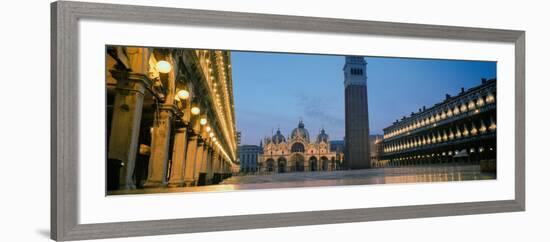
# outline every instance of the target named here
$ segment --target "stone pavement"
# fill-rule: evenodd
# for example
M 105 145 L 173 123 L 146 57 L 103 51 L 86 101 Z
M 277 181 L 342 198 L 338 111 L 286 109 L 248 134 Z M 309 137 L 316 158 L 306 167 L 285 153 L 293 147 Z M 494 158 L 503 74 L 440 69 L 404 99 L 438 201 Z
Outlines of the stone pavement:
M 234 176 L 217 185 L 213 185 L 193 187 L 159 188 L 130 190 L 110 192 L 109 195 L 128 194 L 141 194 L 160 193 L 183 192 L 201 192 L 224 191 L 255 189 L 291 188 L 302 187 L 336 186 L 341 185 L 359 185 L 382 184 L 437 182 L 496 179 L 496 174 L 492 173 L 484 173 L 480 171 L 479 165 L 462 165 L 458 166 L 450 165 L 436 165 L 432 166 L 403 167 L 393 168 L 384 168 L 360 170 L 349 170 L 326 172 L 302 172 L 286 173 L 267 175 L 256 175 Z

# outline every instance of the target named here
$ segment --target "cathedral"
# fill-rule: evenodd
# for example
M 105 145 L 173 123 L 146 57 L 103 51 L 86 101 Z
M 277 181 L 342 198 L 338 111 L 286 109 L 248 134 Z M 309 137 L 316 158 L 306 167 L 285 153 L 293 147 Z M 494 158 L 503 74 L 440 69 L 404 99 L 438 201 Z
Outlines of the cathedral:
M 275 172 L 279 173 L 290 172 L 319 171 L 327 171 L 334 170 L 336 166 L 336 152 L 330 150 L 329 136 L 323 128 L 315 138 L 311 141 L 309 132 L 305 127 L 304 123 L 300 120 L 297 127 L 292 130 L 290 136 L 285 137 L 279 128 L 272 137 L 265 137 L 262 143 L 263 153 L 260 159 L 260 170 L 266 172 Z

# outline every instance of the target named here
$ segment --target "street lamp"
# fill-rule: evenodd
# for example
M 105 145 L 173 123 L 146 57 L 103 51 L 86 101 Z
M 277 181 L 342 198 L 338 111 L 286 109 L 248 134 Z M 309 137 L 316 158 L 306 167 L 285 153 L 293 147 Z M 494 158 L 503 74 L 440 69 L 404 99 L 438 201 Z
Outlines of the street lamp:
M 177 92 L 176 96 L 178 100 L 187 100 L 189 97 L 190 96 L 189 91 L 182 89 Z
M 206 127 L 206 132 L 210 132 L 211 131 L 211 127 L 209 126 Z
M 204 125 L 203 126 L 207 124 L 207 120 L 206 117 L 204 117 L 200 118 L 200 122 L 199 120 L 200 125 Z
M 160 73 L 164 73 L 165 74 L 170 72 L 171 68 L 171 64 L 169 62 L 162 60 L 157 63 L 157 67 Z
M 191 109 L 191 114 L 196 115 L 200 114 L 200 108 L 197 106 L 193 106 Z

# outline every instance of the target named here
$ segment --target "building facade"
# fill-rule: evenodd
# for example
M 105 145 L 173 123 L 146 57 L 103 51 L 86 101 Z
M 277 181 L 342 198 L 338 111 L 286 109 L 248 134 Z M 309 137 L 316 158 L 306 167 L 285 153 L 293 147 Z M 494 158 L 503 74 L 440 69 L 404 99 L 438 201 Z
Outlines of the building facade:
M 263 151 L 263 147 L 256 145 L 242 145 L 238 147 L 239 160 L 240 168 L 240 172 L 257 172 L 258 170 L 258 163 L 261 155 Z
M 232 87 L 231 62 L 229 52 L 224 51 L 108 46 L 106 50 L 107 134 L 106 140 L 108 149 L 107 156 L 108 190 L 122 190 L 145 187 L 182 186 L 192 186 L 218 182 L 229 174 L 236 165 L 236 158 L 237 149 Z
M 329 143 L 331 151 L 335 152 L 336 153 L 336 157 L 335 159 L 336 161 L 334 166 L 334 170 L 340 170 L 345 169 L 343 160 L 345 159 L 344 154 L 345 146 L 344 148 L 345 144 L 344 140 L 330 140 Z
M 462 89 L 458 95 L 452 96 L 447 94 L 445 100 L 429 108 L 422 107 L 419 111 L 401 119 L 384 129 L 383 152 L 382 159 L 392 166 L 455 162 L 461 162 L 480 163 L 492 170 L 496 168 L 496 79 L 487 80 L 483 78 L 480 85 L 466 90 Z
M 382 164 L 380 160 L 380 156 L 382 155 L 381 144 L 383 140 L 383 135 L 370 135 L 369 137 L 369 141 L 370 157 L 371 167 L 382 167 Z
M 367 95 L 367 79 L 366 72 L 367 64 L 364 57 L 348 56 L 345 59 L 344 71 L 345 99 L 345 166 L 349 169 L 366 169 L 371 167 L 370 157 L 369 132 L 368 100 Z
M 261 157 L 260 168 L 261 171 L 282 173 L 287 172 L 322 171 L 327 171 L 334 170 L 336 165 L 336 152 L 332 151 L 329 144 L 329 136 L 323 128 L 318 135 L 312 140 L 308 131 L 302 121 L 299 121 L 298 127 L 294 128 L 289 137 L 285 137 L 279 129 L 273 136 L 264 138 L 263 143 L 263 153 Z

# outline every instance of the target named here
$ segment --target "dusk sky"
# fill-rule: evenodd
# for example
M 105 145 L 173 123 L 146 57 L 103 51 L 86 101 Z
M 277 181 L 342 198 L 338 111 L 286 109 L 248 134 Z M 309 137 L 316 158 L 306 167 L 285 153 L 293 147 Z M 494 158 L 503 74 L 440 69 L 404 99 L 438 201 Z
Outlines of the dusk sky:
M 344 56 L 266 53 L 233 51 L 231 55 L 237 130 L 242 132 L 241 144 L 258 144 L 265 135 L 271 136 L 279 127 L 286 137 L 302 118 L 313 139 L 323 126 L 332 140 L 342 140 L 344 135 L 344 77 L 342 69 L 344 64 Z M 376 57 L 366 57 L 367 65 L 367 82 L 370 130 L 370 134 L 383 134 L 382 129 L 391 125 L 394 120 L 419 110 L 424 104 L 427 108 L 443 100 L 447 92 L 453 96 L 459 93 L 461 87 L 469 88 L 479 85 L 481 78 L 496 78 L 496 62 L 442 60 Z

